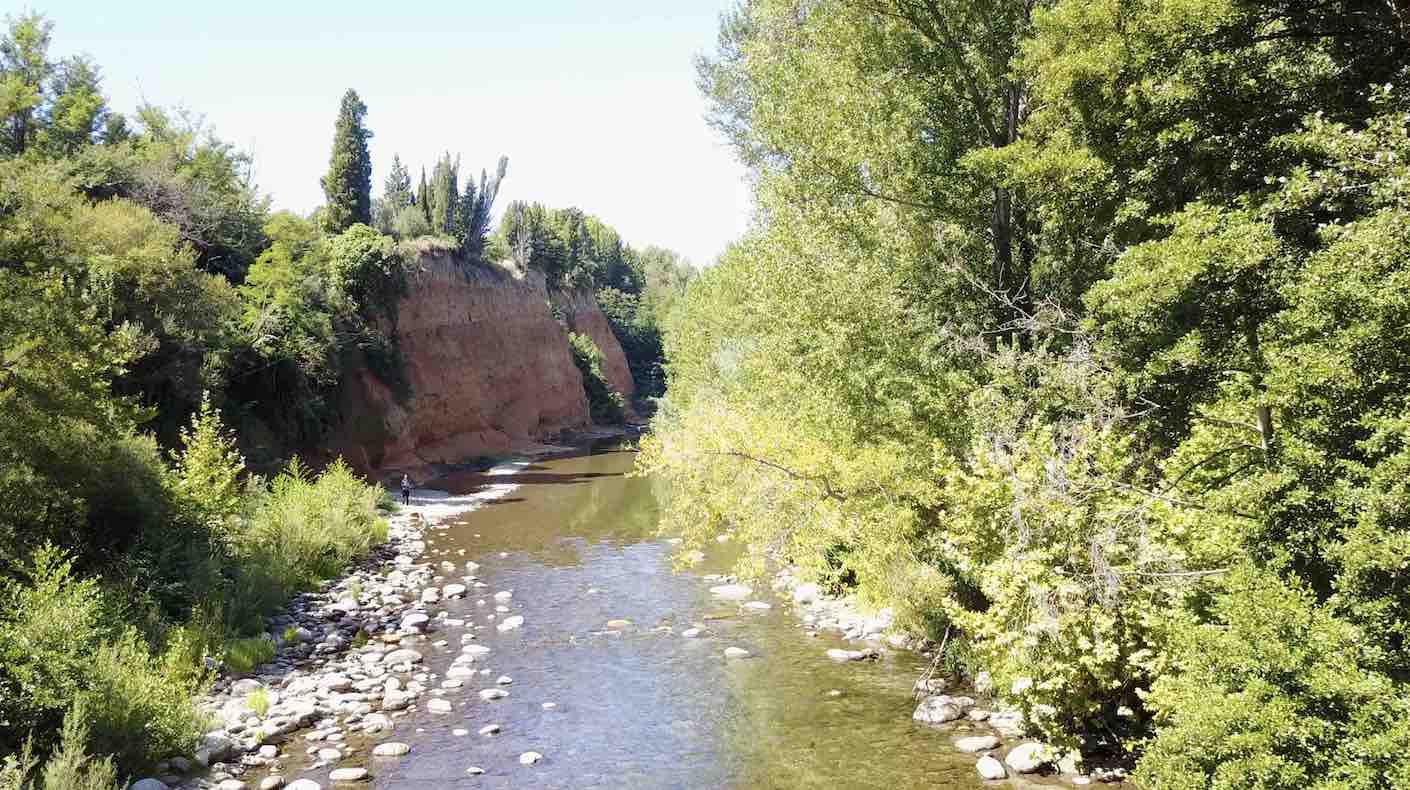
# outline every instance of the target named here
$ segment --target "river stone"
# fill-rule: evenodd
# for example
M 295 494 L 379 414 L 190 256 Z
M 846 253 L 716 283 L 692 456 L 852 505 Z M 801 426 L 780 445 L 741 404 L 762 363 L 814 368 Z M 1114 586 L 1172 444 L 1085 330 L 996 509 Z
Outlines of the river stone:
M 495 627 L 502 632 L 517 629 L 524 623 L 524 617 L 519 615 L 515 615 L 506 618 Z
M 278 790 L 286 785 L 283 776 L 272 775 L 264 778 L 260 783 L 259 790 Z
M 273 759 L 278 756 L 278 748 L 273 745 L 268 744 L 260 746 L 258 752 L 258 756 L 265 759 Z
M 736 584 L 729 584 L 725 585 L 720 585 L 709 588 L 710 593 L 719 598 L 727 600 L 743 600 L 749 597 L 752 593 L 752 588 L 746 585 Z
M 749 651 L 738 647 L 733 646 L 725 648 L 724 655 L 727 658 L 746 658 L 751 655 Z
M 985 755 L 978 760 L 976 764 L 976 770 L 983 779 L 990 780 L 997 780 L 1007 778 L 1007 772 L 1004 766 L 1000 761 L 989 755 Z
M 820 593 L 819 586 L 815 583 L 805 583 L 797 587 L 792 594 L 792 599 L 796 604 L 805 605 L 813 603 L 818 599 Z
M 382 757 L 398 757 L 407 754 L 410 750 L 409 745 L 399 742 L 387 742 L 376 745 L 372 751 L 373 756 Z
M 512 678 L 506 675 L 503 675 L 497 678 L 496 683 L 500 685 L 509 685 L 513 683 Z
M 472 667 L 465 665 L 453 665 L 446 670 L 446 677 L 453 679 L 469 677 L 475 675 L 476 671 Z
M 743 604 L 743 607 L 747 609 L 762 611 L 772 609 L 771 604 L 761 601 L 753 600 L 755 601 L 749 601 Z
M 540 761 L 543 756 L 539 753 L 532 751 L 522 753 L 519 757 L 519 761 L 521 765 L 531 765 Z
M 442 595 L 446 598 L 456 598 L 464 596 L 468 589 L 466 585 L 457 583 L 445 585 L 442 589 Z
M 156 778 L 144 778 L 135 782 L 130 785 L 129 790 L 169 790 L 168 785 Z
M 285 786 L 285 790 L 322 790 L 321 785 L 315 781 L 308 779 L 299 779 Z
M 466 773 L 470 775 L 482 775 L 484 772 L 484 770 L 478 766 L 470 766 L 466 769 Z
M 388 665 L 404 664 L 402 663 L 411 664 L 420 663 L 423 659 L 423 655 L 418 651 L 408 648 L 402 648 L 392 651 L 384 655 L 381 662 Z
M 463 728 L 456 728 L 451 731 L 452 735 L 456 737 L 463 737 L 468 735 L 468 730 Z
M 343 754 L 340 750 L 332 748 L 322 748 L 317 750 L 316 756 L 321 760 L 329 762 L 335 762 L 341 759 Z
M 512 591 L 499 591 L 494 594 L 493 597 L 496 601 L 507 601 L 512 599 L 513 595 Z
M 485 701 L 490 701 L 504 698 L 508 696 L 508 692 L 497 688 L 483 689 L 479 693 L 479 697 Z
M 918 705 L 913 713 L 914 720 L 935 724 L 945 723 L 959 719 L 964 715 L 964 710 L 960 701 L 955 698 L 944 695 L 935 695 L 924 699 Z
M 462 654 L 473 659 L 487 654 L 491 651 L 489 647 L 477 644 L 470 644 L 462 647 Z
M 632 621 L 625 619 L 612 619 L 607 622 L 607 628 L 620 629 L 626 628 L 632 625 Z
M 871 651 L 857 650 L 850 650 L 835 648 L 826 650 L 827 656 L 834 661 L 845 662 L 863 660 L 875 656 Z
M 1011 749 L 1004 760 L 1008 767 L 1021 774 L 1034 773 L 1048 761 L 1047 749 L 1043 744 L 1035 742 L 1025 742 Z
M 681 632 L 681 636 L 687 638 L 696 638 L 703 632 L 699 627 L 693 627 L 684 630 Z
M 331 781 L 335 783 L 346 782 L 357 782 L 364 781 L 368 778 L 368 773 L 367 769 L 359 767 L 348 767 L 346 768 L 339 768 L 330 772 L 329 777 Z
M 960 738 L 954 742 L 957 749 L 966 753 L 974 753 L 986 751 L 996 748 L 1000 742 L 998 738 L 992 735 L 979 735 Z
M 412 630 L 424 628 L 430 620 L 429 616 L 418 612 L 414 612 L 403 617 L 400 623 L 400 627 L 404 629 Z
M 248 790 L 249 786 L 246 782 L 232 778 L 219 782 L 216 786 L 217 790 Z
M 490 736 L 498 734 L 501 732 L 501 726 L 498 724 L 488 724 L 479 729 L 479 734 L 483 736 Z

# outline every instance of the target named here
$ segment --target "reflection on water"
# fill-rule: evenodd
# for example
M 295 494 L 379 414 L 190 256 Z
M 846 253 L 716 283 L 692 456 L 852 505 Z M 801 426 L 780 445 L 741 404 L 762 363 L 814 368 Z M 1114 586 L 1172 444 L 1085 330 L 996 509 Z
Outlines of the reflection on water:
M 919 657 L 895 652 L 878 662 L 838 665 L 823 657 L 833 637 L 808 638 L 782 602 L 759 614 L 711 600 L 700 574 L 720 569 L 722 558 L 688 573 L 672 573 L 669 546 L 654 535 L 658 511 L 649 480 L 625 477 L 634 456 L 624 451 L 536 462 L 511 478 L 522 486 L 508 498 L 473 513 L 449 530 L 434 532 L 428 560 L 480 561 L 484 606 L 475 597 L 443 604 L 453 618 L 462 617 L 491 652 L 481 664 L 489 672 L 448 693 L 456 712 L 440 715 L 418 712 L 397 724 L 395 737 L 413 746 L 405 759 L 373 762 L 374 786 L 390 788 L 495 787 L 633 787 L 838 788 L 976 787 L 973 760 L 949 748 L 955 734 L 911 724 L 910 684 L 920 671 Z M 526 618 L 522 629 L 501 633 L 493 628 L 494 601 L 488 595 L 497 590 L 513 590 L 510 609 Z M 458 649 L 462 629 L 444 630 L 445 648 L 421 645 L 431 671 L 443 674 Z M 484 703 L 476 693 L 502 674 L 513 678 L 508 699 Z M 442 481 L 456 493 L 484 483 L 475 474 Z M 724 660 L 722 650 L 734 644 L 752 651 L 749 659 Z M 522 767 L 517 757 L 529 749 L 544 754 L 542 763 Z M 486 723 L 500 723 L 503 734 L 488 738 L 475 733 Z M 679 635 L 694 623 L 709 634 L 692 640 Z M 626 629 L 606 625 L 617 618 L 632 621 Z M 465 775 L 471 764 L 485 769 L 482 776 Z M 455 738 L 453 728 L 466 728 L 470 735 Z

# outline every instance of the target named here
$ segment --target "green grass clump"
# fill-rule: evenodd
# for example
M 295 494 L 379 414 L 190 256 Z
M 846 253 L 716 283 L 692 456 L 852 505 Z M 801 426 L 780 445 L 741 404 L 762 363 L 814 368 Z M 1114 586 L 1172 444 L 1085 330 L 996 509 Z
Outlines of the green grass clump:
M 250 638 L 236 639 L 227 644 L 224 658 L 227 669 L 234 674 L 244 674 L 250 672 L 256 667 L 272 659 L 275 653 L 274 643 L 265 636 Z
M 245 701 L 248 708 L 258 716 L 262 718 L 266 715 L 270 707 L 270 698 L 267 690 L 262 687 L 253 691 L 248 694 Z

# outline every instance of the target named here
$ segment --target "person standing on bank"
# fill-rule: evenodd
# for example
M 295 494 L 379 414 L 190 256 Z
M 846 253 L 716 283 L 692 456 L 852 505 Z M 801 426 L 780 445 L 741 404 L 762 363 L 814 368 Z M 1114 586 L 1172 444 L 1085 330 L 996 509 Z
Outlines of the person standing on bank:
M 400 483 L 403 502 L 404 505 L 410 505 L 410 495 L 412 487 L 412 482 L 408 475 L 404 474 Z

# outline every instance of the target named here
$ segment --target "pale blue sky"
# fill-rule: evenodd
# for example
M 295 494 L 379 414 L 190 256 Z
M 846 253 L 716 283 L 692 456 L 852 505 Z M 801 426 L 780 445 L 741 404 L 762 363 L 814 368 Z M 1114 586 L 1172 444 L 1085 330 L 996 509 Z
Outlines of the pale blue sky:
M 750 203 L 742 169 L 701 117 L 705 107 L 695 87 L 692 55 L 713 47 L 718 15 L 731 0 L 502 0 L 495 2 L 333 2 L 304 0 L 223 2 L 108 2 L 53 0 L 43 3 L 0 4 L 6 13 L 33 7 L 55 21 L 54 54 L 89 52 L 101 66 L 113 108 L 127 113 L 143 99 L 163 106 L 184 105 L 206 116 L 222 137 L 255 154 L 256 180 L 280 208 L 307 211 L 323 201 L 318 179 L 326 167 L 339 98 L 348 87 L 356 88 L 369 108 L 368 123 L 373 132 L 374 192 L 378 193 L 394 151 L 412 168 L 413 179 L 444 150 L 462 154 L 462 171 L 491 167 L 502 152 L 511 158 L 499 205 L 514 199 L 537 200 L 556 207 L 575 205 L 606 220 L 635 245 L 658 244 L 683 252 L 699 265 L 708 263 L 746 226 Z

